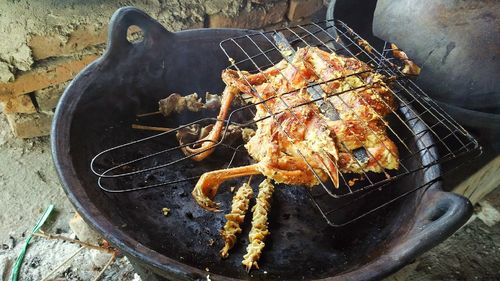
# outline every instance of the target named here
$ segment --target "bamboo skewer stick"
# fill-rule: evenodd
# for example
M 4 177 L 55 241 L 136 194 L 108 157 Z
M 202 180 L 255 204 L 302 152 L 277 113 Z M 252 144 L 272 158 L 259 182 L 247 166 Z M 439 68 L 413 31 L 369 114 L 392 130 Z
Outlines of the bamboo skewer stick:
M 162 112 L 160 111 L 156 111 L 154 112 L 150 112 L 141 114 L 137 114 L 136 117 L 145 117 L 154 115 L 159 114 Z
M 132 128 L 134 129 L 143 130 L 156 131 L 165 132 L 169 132 L 175 129 L 163 127 L 148 126 L 136 124 L 132 124 Z
M 72 243 L 78 244 L 82 247 L 78 249 L 78 250 L 65 260 L 47 275 L 41 280 L 48 280 L 48 278 L 56 272 L 63 266 L 71 260 L 81 251 L 86 248 L 88 249 L 92 249 L 104 252 L 111 254 L 111 257 L 101 270 L 93 280 L 96 281 L 100 279 L 105 271 L 113 262 L 116 259 L 117 253 L 114 249 L 106 248 L 102 247 L 78 240 L 67 237 L 61 235 L 53 234 L 46 234 L 42 232 L 37 232 L 32 235 L 39 237 L 52 240 L 61 240 L 66 241 Z
M 107 268 L 112 264 L 116 257 L 116 252 L 113 252 L 113 253 L 109 260 L 108 261 L 101 270 L 98 274 L 93 280 L 94 281 L 98 281 L 101 277 Z
M 115 252 L 111 249 L 109 249 L 105 248 L 85 242 L 67 237 L 56 234 L 47 234 L 39 232 L 33 234 L 33 236 L 35 236 L 51 240 L 63 240 L 72 243 L 78 244 L 84 247 L 101 251 L 106 252 L 110 254 L 112 254 Z
M 70 256 L 67 258 L 60 264 L 50 272 L 43 278 L 42 277 L 42 281 L 48 281 L 50 276 L 51 276 L 55 273 L 63 266 L 69 262 L 71 260 L 81 251 L 87 247 L 83 246 L 82 246 Z

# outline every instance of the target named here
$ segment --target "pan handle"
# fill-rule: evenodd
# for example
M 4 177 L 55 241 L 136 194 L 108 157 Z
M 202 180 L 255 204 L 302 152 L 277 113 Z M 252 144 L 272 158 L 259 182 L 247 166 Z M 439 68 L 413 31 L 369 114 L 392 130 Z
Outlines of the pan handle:
M 421 207 L 417 210 L 415 223 L 411 230 L 404 235 L 400 237 L 400 242 L 396 242 L 397 246 L 393 248 L 376 259 L 365 267 L 343 274 L 332 279 L 336 281 L 347 280 L 374 280 L 374 274 L 378 278 L 390 275 L 413 261 L 420 255 L 443 241 L 461 227 L 468 219 L 472 213 L 472 205 L 468 199 L 459 195 L 449 192 L 445 192 L 437 188 L 430 188 L 425 192 L 421 201 Z M 381 274 L 378 273 L 382 268 L 384 272 Z M 413 217 L 413 213 L 408 215 Z
M 144 12 L 134 7 L 122 7 L 116 11 L 111 18 L 109 25 L 108 36 L 108 45 L 107 52 L 108 54 L 125 53 L 129 51 L 133 48 L 135 44 L 128 41 L 127 36 L 127 31 L 130 26 L 137 25 L 142 31 L 144 37 L 140 44 L 146 47 L 151 46 L 154 42 L 155 38 L 162 38 L 173 34 L 165 29 L 163 26 Z
M 413 251 L 418 250 L 418 255 L 428 250 L 436 245 L 459 229 L 470 217 L 473 211 L 473 207 L 470 201 L 466 198 L 451 192 L 446 192 L 439 189 L 433 189 L 426 191 L 424 196 L 429 196 L 423 199 L 416 216 L 416 220 L 412 228 L 407 235 L 408 238 L 403 246 L 402 252 Z M 430 208 L 427 206 L 433 206 Z

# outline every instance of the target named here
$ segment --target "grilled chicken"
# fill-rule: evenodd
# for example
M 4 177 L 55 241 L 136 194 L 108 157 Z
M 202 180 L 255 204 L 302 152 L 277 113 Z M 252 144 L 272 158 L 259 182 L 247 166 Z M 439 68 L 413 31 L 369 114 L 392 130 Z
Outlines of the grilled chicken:
M 397 148 L 393 141 L 386 135 L 384 122 L 378 121 L 367 122 L 350 120 L 338 120 L 330 123 L 331 127 L 337 138 L 336 142 L 339 148 L 339 158 L 338 165 L 342 173 L 351 173 L 382 172 L 386 169 L 398 169 L 399 165 L 398 154 Z
M 386 134 L 384 117 L 395 108 L 394 97 L 384 82 L 384 77 L 376 73 L 366 64 L 354 58 L 348 58 L 313 47 L 298 49 L 291 61 L 284 60 L 259 73 L 253 74 L 243 71 L 226 70 L 221 74 L 226 86 L 222 100 L 222 107 L 215 125 L 200 147 L 187 149 L 186 154 L 192 154 L 194 160 L 200 161 L 209 155 L 218 141 L 232 100 L 238 94 L 244 94 L 252 97 L 257 109 L 256 117 L 257 129 L 255 134 L 246 145 L 249 155 L 258 162 L 254 165 L 204 173 L 193 191 L 193 195 L 200 206 L 213 211 L 218 210 L 217 205 L 213 200 L 219 186 L 225 180 L 247 175 L 262 174 L 278 183 L 301 185 L 311 187 L 330 179 L 337 188 L 339 184 L 339 171 L 350 173 L 381 172 L 387 169 L 397 169 L 399 164 L 397 147 Z M 319 83 L 324 95 L 323 101 L 332 104 L 339 116 L 338 120 L 331 120 L 323 115 L 307 90 L 310 83 Z
M 262 173 L 266 178 L 259 186 L 259 192 L 253 211 L 252 225 L 247 252 L 242 262 L 248 271 L 253 267 L 258 267 L 257 263 L 265 245 L 264 241 L 268 234 L 268 214 L 274 186 L 272 182 L 311 187 L 330 180 L 334 186 L 339 187 L 339 172 L 350 173 L 382 172 L 386 169 L 399 169 L 399 159 L 397 147 L 387 134 L 385 116 L 395 109 L 394 97 L 385 83 L 383 76 L 374 72 L 369 66 L 354 58 L 347 58 L 312 47 L 307 47 L 298 50 L 274 66 L 254 75 L 244 71 L 225 70 L 221 75 L 226 86 L 218 119 L 210 132 L 202 139 L 203 143 L 196 147 L 184 147 L 184 152 L 198 162 L 210 155 L 219 140 L 231 102 L 237 94 L 250 96 L 257 110 L 255 117 L 257 129 L 245 145 L 249 155 L 257 162 L 251 165 L 209 172 L 201 176 L 192 193 L 198 204 L 207 210 L 218 211 L 218 205 L 213 200 L 221 183 L 228 179 Z M 228 251 L 234 244 L 249 203 L 252 188 L 246 183 L 238 192 L 233 200 L 231 213 L 226 216 L 227 222 L 221 233 L 225 243 L 220 255 L 227 257 Z

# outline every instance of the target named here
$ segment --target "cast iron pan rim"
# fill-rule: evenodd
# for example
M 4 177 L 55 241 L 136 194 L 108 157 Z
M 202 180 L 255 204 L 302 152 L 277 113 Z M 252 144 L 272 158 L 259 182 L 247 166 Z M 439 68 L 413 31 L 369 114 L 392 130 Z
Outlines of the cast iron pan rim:
M 55 113 L 51 134 L 52 157 L 60 180 L 64 190 L 69 199 L 75 207 L 77 212 L 95 229 L 103 235 L 105 239 L 127 254 L 145 263 L 149 268 L 169 272 L 172 278 L 186 279 L 199 278 L 205 279 L 208 272 L 199 269 L 179 262 L 150 249 L 131 237 L 118 227 L 111 223 L 99 210 L 87 196 L 74 168 L 70 157 L 68 157 L 70 150 L 70 135 L 73 113 L 80 99 L 81 95 L 92 81 L 100 64 L 108 54 L 108 49 L 103 56 L 88 66 L 78 74 L 66 89 L 60 100 Z M 390 266 L 381 267 L 379 272 L 373 272 L 367 278 L 371 279 L 387 275 L 395 271 L 405 265 L 407 261 L 403 259 L 395 259 L 389 255 L 382 255 L 378 260 L 365 264 L 362 268 L 370 265 L 383 263 L 390 259 Z M 424 192 L 431 196 L 444 196 L 447 192 L 442 192 L 440 182 L 435 182 Z M 345 277 L 351 273 L 356 277 L 355 273 L 360 269 L 354 269 L 349 272 L 345 272 L 340 275 L 326 278 L 321 280 L 338 280 Z M 218 280 L 240 280 L 214 274 L 210 273 L 211 277 Z M 118 10 L 115 14 L 130 12 L 130 9 L 144 13 L 136 9 L 128 7 Z M 415 257 L 415 249 L 408 249 L 414 254 L 405 254 L 402 258 Z M 425 172 L 440 173 L 438 166 Z M 212 32 L 215 30 L 193 30 L 197 32 Z M 467 216 L 462 215 L 460 222 Z M 194 31 L 182 31 L 185 34 Z M 226 30 L 242 30 L 236 29 L 222 29 Z M 421 249 L 416 252 L 424 251 Z

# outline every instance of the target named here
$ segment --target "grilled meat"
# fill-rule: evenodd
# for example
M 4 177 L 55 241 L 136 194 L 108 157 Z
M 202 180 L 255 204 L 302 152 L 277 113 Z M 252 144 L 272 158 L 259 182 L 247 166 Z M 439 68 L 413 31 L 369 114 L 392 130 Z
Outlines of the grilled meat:
M 274 190 L 274 186 L 269 179 L 265 179 L 259 186 L 259 192 L 255 205 L 252 210 L 253 214 L 252 221 L 252 228 L 249 234 L 249 243 L 247 247 L 247 252 L 244 256 L 242 263 L 248 271 L 253 267 L 259 268 L 257 262 L 260 258 L 262 251 L 265 246 L 264 240 L 270 233 L 268 229 L 268 215 L 270 208 L 272 194 Z
M 243 222 L 247 211 L 249 207 L 250 200 L 253 195 L 253 191 L 249 183 L 244 183 L 238 190 L 233 198 L 232 205 L 230 213 L 225 215 L 227 221 L 224 227 L 221 231 L 221 235 L 225 243 L 223 249 L 219 252 L 223 258 L 228 258 L 228 252 L 234 245 L 237 239 L 236 235 L 242 231 L 240 226 Z
M 397 148 L 386 133 L 384 116 L 393 110 L 395 106 L 393 95 L 383 81 L 383 76 L 372 71 L 369 66 L 354 58 L 347 58 L 312 47 L 298 49 L 291 61 L 283 60 L 272 67 L 254 75 L 244 71 L 225 70 L 221 76 L 226 85 L 221 110 L 217 119 L 224 120 L 231 102 L 235 95 L 241 93 L 252 97 L 257 109 L 255 118 L 258 122 L 256 132 L 246 145 L 249 155 L 258 162 L 252 165 L 207 173 L 201 177 L 193 192 L 193 196 L 202 207 L 212 210 L 217 210 L 217 204 L 212 201 L 220 184 L 227 179 L 248 175 L 263 174 L 279 183 L 302 185 L 311 187 L 330 179 L 335 186 L 339 185 L 339 169 L 343 172 L 361 173 L 366 171 L 381 172 L 385 169 L 397 169 L 399 165 Z M 306 88 L 314 82 L 323 84 L 320 86 L 325 95 L 323 101 L 332 104 L 339 116 L 339 120 L 332 120 L 324 116 Z M 187 153 L 198 153 L 193 159 L 199 161 L 210 155 L 223 127 L 223 121 L 218 121 L 206 139 L 205 143 L 196 149 L 187 148 Z M 358 160 L 355 156 L 361 149 L 365 157 Z
M 257 263 L 265 245 L 264 240 L 269 234 L 267 217 L 270 210 L 270 202 L 274 187 L 271 182 L 312 187 L 329 179 L 337 188 L 339 184 L 339 172 L 348 173 L 382 172 L 386 169 L 399 169 L 399 159 L 397 147 L 387 135 L 385 116 L 394 110 L 396 103 L 382 75 L 376 73 L 367 65 L 357 59 L 341 57 L 334 53 L 328 53 L 314 47 L 306 47 L 293 52 L 277 64 L 259 73 L 253 74 L 243 71 L 225 70 L 221 77 L 226 84 L 217 121 L 209 133 L 202 139 L 203 143 L 196 147 L 185 147 L 183 151 L 198 162 L 210 155 L 219 139 L 232 101 L 237 94 L 249 96 L 257 109 L 255 117 L 257 129 L 245 145 L 249 155 L 257 162 L 251 165 L 208 172 L 201 176 L 192 193 L 198 204 L 207 210 L 218 211 L 218 205 L 213 200 L 221 183 L 228 179 L 251 175 L 262 174 L 267 177 L 259 186 L 259 192 L 253 211 L 252 227 L 246 254 L 242 262 L 248 271 L 253 267 L 258 267 Z M 225 245 L 221 252 L 222 257 L 228 256 L 228 251 L 234 244 L 249 203 L 251 187 L 244 184 L 233 199 L 232 212 L 226 216 L 228 221 L 221 232 Z

